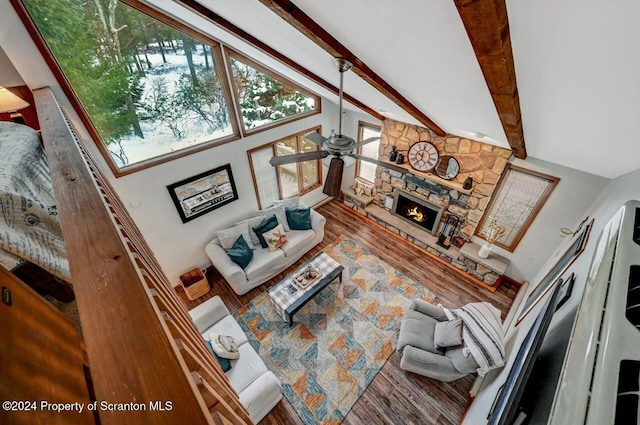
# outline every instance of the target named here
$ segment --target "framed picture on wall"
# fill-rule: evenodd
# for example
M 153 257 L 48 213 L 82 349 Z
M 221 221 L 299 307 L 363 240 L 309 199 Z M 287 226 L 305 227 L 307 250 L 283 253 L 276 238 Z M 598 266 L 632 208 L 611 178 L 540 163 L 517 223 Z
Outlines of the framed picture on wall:
M 239 198 L 238 197 L 230 165 L 230 163 L 216 168 L 167 186 L 168 191 L 181 218 L 183 223 L 190 221 L 231 202 Z
M 583 227 L 580 232 L 575 235 L 571 243 L 558 259 L 554 265 L 535 287 L 526 300 L 515 325 L 518 326 L 523 319 L 552 288 L 559 282 L 562 284 L 562 279 L 559 279 L 565 271 L 584 250 L 593 224 L 593 219 L 591 222 Z

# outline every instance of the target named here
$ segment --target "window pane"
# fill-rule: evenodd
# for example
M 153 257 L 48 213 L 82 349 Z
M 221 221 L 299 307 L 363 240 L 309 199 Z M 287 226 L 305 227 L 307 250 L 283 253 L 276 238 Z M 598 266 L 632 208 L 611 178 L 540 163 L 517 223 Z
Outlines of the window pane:
M 318 168 L 319 160 L 313 160 L 311 161 L 306 161 L 301 163 L 302 170 L 303 176 L 303 188 L 306 189 L 311 187 L 318 183 Z M 301 141 L 301 152 L 309 152 L 313 151 L 318 150 L 318 146 L 304 137 L 300 137 Z
M 251 172 L 257 187 L 257 195 L 259 204 L 263 207 L 271 206 L 273 201 L 279 198 L 281 193 L 283 199 L 302 194 L 318 186 L 322 183 L 321 177 L 318 172 L 320 168 L 321 160 L 316 160 L 287 164 L 276 167 L 271 166 L 269 161 L 273 155 L 281 156 L 318 150 L 315 144 L 303 137 L 311 131 L 307 131 L 289 136 L 285 139 L 273 142 L 266 146 L 247 151 L 251 161 Z
M 316 99 L 306 95 L 286 85 L 274 78 L 234 58 L 231 58 L 232 70 L 245 129 L 251 129 L 265 125 L 281 119 L 317 109 Z
M 359 161 L 359 170 L 358 177 L 371 182 L 375 182 L 376 165 L 365 161 Z M 360 153 L 364 156 L 376 159 L 378 159 L 379 145 L 379 140 L 363 145 L 360 149 Z M 373 137 L 380 137 L 380 130 L 367 126 L 361 125 L 361 136 L 360 140 L 364 140 Z
M 229 116 L 211 47 L 122 3 L 114 1 L 115 11 L 111 14 L 106 2 L 73 0 L 24 0 L 25 4 L 117 165 L 122 167 L 232 134 Z
M 271 165 L 269 161 L 273 155 L 273 145 L 266 148 L 254 151 L 250 153 L 251 157 L 252 170 L 258 191 L 257 195 L 260 203 L 261 209 L 272 205 L 273 201 L 280 198 L 278 179 L 276 172 L 276 168 Z
M 283 198 L 287 198 L 293 196 L 299 192 L 300 190 L 298 182 L 298 172 L 297 163 L 290 163 L 292 164 L 287 164 L 277 167 L 280 180 L 282 194 Z M 297 153 L 297 145 L 296 136 L 288 139 L 282 140 L 276 143 L 276 155 L 279 156 Z

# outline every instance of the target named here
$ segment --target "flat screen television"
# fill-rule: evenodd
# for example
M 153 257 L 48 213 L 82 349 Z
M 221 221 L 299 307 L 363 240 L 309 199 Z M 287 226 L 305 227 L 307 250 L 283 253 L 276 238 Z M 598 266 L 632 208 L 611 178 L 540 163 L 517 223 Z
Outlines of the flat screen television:
M 509 374 L 495 401 L 489 416 L 489 425 L 512 425 L 520 413 L 519 407 L 526 384 L 529 379 L 541 346 L 556 308 L 561 285 L 557 283 L 555 288 L 543 307 L 522 343 Z

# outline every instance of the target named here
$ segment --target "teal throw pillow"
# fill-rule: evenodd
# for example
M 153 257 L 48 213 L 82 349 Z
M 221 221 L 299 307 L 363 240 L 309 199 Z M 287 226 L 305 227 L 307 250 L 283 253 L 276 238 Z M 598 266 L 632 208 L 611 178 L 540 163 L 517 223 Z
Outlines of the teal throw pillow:
M 242 235 L 240 235 L 235 242 L 232 247 L 232 248 L 227 251 L 227 253 L 233 262 L 234 262 L 244 269 L 248 265 L 251 260 L 253 256 L 253 252 L 251 248 L 247 243 Z
M 269 246 L 268 245 L 265 239 L 262 235 L 264 233 L 275 228 L 279 224 L 275 214 L 265 218 L 258 226 L 252 227 L 258 238 L 263 249 Z
M 216 360 L 220 365 L 221 368 L 223 372 L 226 372 L 232 368 L 231 363 L 229 359 L 222 358 L 217 355 L 213 349 L 213 348 L 210 341 L 209 340 L 205 340 L 205 342 L 211 352 Z
M 308 230 L 312 228 L 311 223 L 310 208 L 301 208 L 297 209 L 291 208 L 286 207 L 285 210 L 289 226 L 293 230 Z

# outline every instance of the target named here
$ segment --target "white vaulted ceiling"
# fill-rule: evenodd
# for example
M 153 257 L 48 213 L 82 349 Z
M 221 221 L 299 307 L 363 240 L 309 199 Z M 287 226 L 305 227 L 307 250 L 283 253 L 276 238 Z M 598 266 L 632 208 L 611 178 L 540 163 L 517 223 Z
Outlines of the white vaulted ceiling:
M 509 147 L 472 48 L 453 2 L 445 1 L 348 1 L 294 1 L 300 8 L 437 124 L 448 132 L 467 136 L 478 132 L 487 135 L 495 145 Z M 226 0 L 200 0 L 199 2 L 250 33 L 323 78 L 337 85 L 338 79 L 332 56 L 285 22 L 257 0 L 230 1 Z M 419 122 L 353 73 L 345 75 L 345 91 L 370 107 L 388 117 L 415 124 Z
M 506 0 L 526 148 L 529 156 L 612 179 L 640 167 L 640 0 Z M 506 147 L 508 143 L 469 39 L 452 0 L 291 0 L 302 10 L 446 132 Z M 203 5 L 315 74 L 337 86 L 339 79 L 332 56 L 257 0 L 197 0 Z M 168 0 L 146 0 L 151 4 L 210 34 L 215 38 L 259 61 L 331 101 L 337 102 L 336 95 L 192 12 L 179 2 Z M 345 75 L 345 92 L 387 117 L 414 124 L 418 121 L 354 73 L 350 72 Z M 475 133 L 487 135 L 480 140 Z
M 612 178 L 640 168 L 640 0 L 562 0 L 508 0 L 507 4 L 522 111 L 524 131 L 528 152 L 532 156 L 573 168 Z
M 507 0 L 507 4 L 526 147 L 530 156 L 610 178 L 640 168 L 640 3 L 636 0 Z M 469 136 L 478 132 L 487 135 L 490 143 L 509 147 L 479 66 L 453 1 L 437 0 L 400 0 L 391 2 L 380 0 L 294 0 L 294 3 L 448 133 Z M 328 81 L 338 83 L 331 56 L 256 0 L 202 0 L 201 3 Z M 417 121 L 354 74 L 350 72 L 345 81 L 346 92 L 384 115 L 412 123 Z
M 640 0 L 506 0 L 526 147 L 530 156 L 609 178 L 640 168 L 640 15 Z M 292 0 L 296 5 L 445 131 L 505 147 L 508 143 L 471 44 L 452 0 Z M 314 73 L 337 86 L 338 77 L 332 56 L 257 0 L 198 0 L 206 7 Z M 387 117 L 415 124 L 419 122 L 352 72 L 345 75 L 345 92 Z M 214 37 L 272 67 L 302 85 L 333 101 L 336 96 L 229 34 L 210 24 L 206 25 Z M 203 25 L 178 4 L 167 0 L 148 0 L 198 27 Z M 475 133 L 482 133 L 488 137 L 477 139 Z

